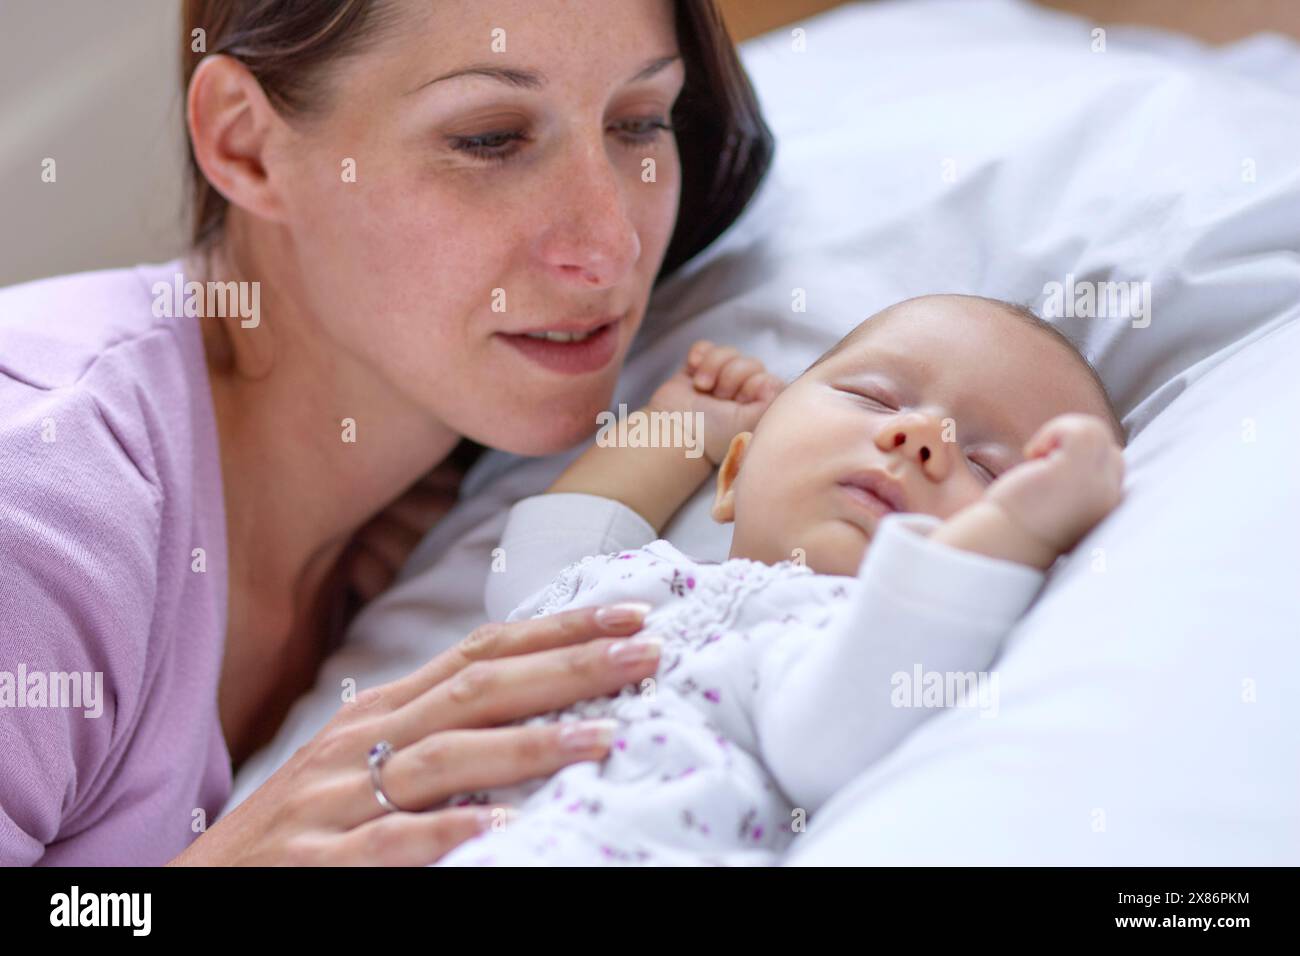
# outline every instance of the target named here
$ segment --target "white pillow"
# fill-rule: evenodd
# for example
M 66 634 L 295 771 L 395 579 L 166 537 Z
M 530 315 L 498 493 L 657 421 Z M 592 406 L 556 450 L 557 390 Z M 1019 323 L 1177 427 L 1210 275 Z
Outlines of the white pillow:
M 787 854 L 788 864 L 1294 865 L 1300 862 L 1300 638 L 1296 543 L 1300 522 L 1300 447 L 1295 426 L 1300 404 L 1300 322 L 1291 322 L 1210 372 L 1181 395 L 1134 440 L 1126 456 L 1129 471 L 1124 504 L 1073 553 L 1013 635 L 993 668 L 1000 692 L 996 716 L 987 719 L 972 709 L 947 711 L 933 718 L 829 802 Z
M 1098 53 L 1087 22 L 1012 0 L 898 0 L 840 7 L 806 25 L 806 52 L 792 50 L 792 39 L 781 30 L 747 46 L 745 58 L 778 141 L 777 173 L 743 227 L 696 267 L 725 292 L 728 313 L 781 330 L 784 372 L 793 373 L 827 340 L 892 302 L 927 291 L 973 292 L 1043 306 L 1045 283 L 1078 280 L 1150 281 L 1154 306 L 1147 328 L 1125 320 L 1063 319 L 1058 323 L 1096 361 L 1129 425 L 1140 427 L 1205 368 L 1197 363 L 1300 312 L 1300 187 L 1296 180 L 1300 143 L 1296 98 L 1226 67 L 1216 55 L 1165 57 L 1115 39 Z M 689 301 L 668 309 L 682 320 L 715 298 L 692 288 Z M 794 289 L 806 290 L 808 312 L 791 315 Z
M 1295 124 L 1296 100 L 1192 47 L 1170 56 L 1115 37 L 1097 54 L 1088 23 L 1013 0 L 909 0 L 844 6 L 805 24 L 802 38 L 781 30 L 741 49 L 778 142 L 776 166 L 756 201 L 732 230 L 660 289 L 614 401 L 639 402 L 675 367 L 697 336 L 728 342 L 761 356 L 776 372 L 793 377 L 849 328 L 890 302 L 930 291 L 970 292 L 1041 304 L 1046 282 L 1068 279 L 1151 281 L 1154 307 L 1145 329 L 1124 320 L 1062 320 L 1061 326 L 1093 355 L 1134 433 L 1130 502 L 1052 583 L 1048 598 L 1017 633 L 1013 679 L 1002 682 L 1003 711 L 1014 714 L 1041 690 L 1032 675 L 1070 673 L 1079 652 L 1065 627 L 1102 631 L 1121 608 L 1160 634 L 1190 634 L 1215 616 L 1216 587 L 1241 584 L 1240 608 L 1255 632 L 1223 679 L 1271 675 L 1271 660 L 1294 643 L 1296 613 L 1252 588 L 1282 567 L 1281 543 L 1237 537 L 1285 490 L 1296 471 L 1258 472 L 1263 490 L 1186 499 L 1179 489 L 1203 487 L 1161 467 L 1161 461 L 1259 453 L 1267 438 L 1242 446 L 1240 419 L 1266 420 L 1263 397 L 1246 408 L 1215 406 L 1237 424 L 1196 431 L 1181 413 L 1161 427 L 1184 433 L 1192 451 L 1140 431 L 1186 388 L 1251 340 L 1283 341 L 1277 329 L 1300 314 L 1300 125 Z M 354 677 L 362 687 L 395 678 L 457 641 L 483 618 L 481 592 L 508 504 L 542 489 L 574 453 L 529 462 L 499 452 L 485 456 L 466 482 L 467 499 L 420 545 L 396 587 L 361 614 L 345 647 L 325 664 L 317 688 L 298 702 L 277 737 L 238 775 L 232 807 L 306 741 L 338 708 L 340 680 Z M 1085 674 L 1098 699 L 1141 685 L 1172 734 L 1217 703 L 1196 692 L 1204 654 L 1169 654 L 1170 644 L 1132 630 L 1126 640 L 1144 650 L 1138 679 L 1132 655 L 1096 660 Z M 1025 764 L 1017 751 L 985 755 L 995 779 L 1010 789 L 1040 787 L 1067 813 L 1080 803 L 1107 811 L 1112 833 L 1143 803 L 1103 766 L 1091 792 L 1053 783 L 1052 768 Z M 1197 826 L 1226 844 L 1234 838 L 1212 815 L 1214 807 L 1249 808 L 1249 796 L 1232 803 L 1224 788 L 1249 785 L 1220 773 L 1212 751 L 1184 775 L 1144 779 L 1144 786 L 1195 783 L 1210 816 L 1167 821 L 1186 829 L 1202 863 L 1220 857 L 1191 837 Z M 933 748 L 925 771 L 938 799 L 963 792 L 971 734 L 1003 723 L 972 727 L 943 717 L 918 738 Z M 1046 727 L 1068 728 L 1050 739 L 1064 754 L 1075 732 L 1149 734 L 1145 711 L 1104 710 L 1082 713 L 1037 697 Z M 727 556 L 730 533 L 708 519 L 708 489 L 702 489 L 665 532 L 682 550 L 713 561 Z M 1216 552 L 1156 538 L 1178 523 L 1227 538 Z M 1281 851 L 1295 858 L 1294 830 L 1277 829 L 1276 804 L 1263 795 L 1253 825 L 1279 835 Z M 799 858 L 815 862 L 836 828 L 828 811 L 799 844 Z M 897 839 L 930 860 L 945 847 L 924 847 L 931 824 L 917 815 Z M 1064 860 L 1081 851 L 1064 824 L 1054 843 L 1039 830 L 1037 852 Z M 1295 756 L 1281 732 L 1256 737 L 1251 745 L 1266 760 Z M 833 805 L 840 824 L 852 827 L 861 815 L 849 797 Z M 1085 573 L 1092 546 L 1106 547 L 1107 573 Z M 871 803 L 888 796 L 889 778 L 871 777 Z M 807 311 L 792 311 L 798 289 L 807 294 Z M 901 788 L 907 764 L 889 761 Z M 1283 434 L 1273 420 L 1261 436 Z

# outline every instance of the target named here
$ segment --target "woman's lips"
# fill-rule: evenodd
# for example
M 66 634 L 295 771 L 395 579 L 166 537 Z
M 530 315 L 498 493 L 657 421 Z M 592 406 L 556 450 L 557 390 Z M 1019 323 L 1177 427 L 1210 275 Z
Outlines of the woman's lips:
M 537 338 L 524 334 L 496 333 L 498 337 L 531 361 L 549 370 L 563 374 L 577 375 L 597 371 L 605 367 L 613 360 L 619 345 L 618 331 L 620 320 L 616 318 L 592 331 L 587 337 L 577 341 L 564 342 Z

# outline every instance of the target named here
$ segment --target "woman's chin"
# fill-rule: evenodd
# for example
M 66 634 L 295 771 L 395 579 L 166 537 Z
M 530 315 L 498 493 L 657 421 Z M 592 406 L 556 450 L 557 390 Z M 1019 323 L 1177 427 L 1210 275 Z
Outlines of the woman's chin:
M 597 414 L 608 406 L 593 401 L 588 409 L 573 413 L 573 400 L 570 396 L 563 413 L 539 414 L 539 405 L 526 410 L 521 409 L 515 414 L 503 409 L 497 420 L 482 433 L 469 436 L 481 444 L 494 449 L 522 456 L 539 457 L 563 452 L 591 438 L 597 429 Z

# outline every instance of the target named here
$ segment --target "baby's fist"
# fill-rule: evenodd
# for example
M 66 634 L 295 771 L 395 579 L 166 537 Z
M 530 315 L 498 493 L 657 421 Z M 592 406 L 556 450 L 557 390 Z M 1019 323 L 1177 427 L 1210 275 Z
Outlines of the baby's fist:
M 780 379 L 766 370 L 762 362 L 733 348 L 702 340 L 692 346 L 681 369 L 657 390 L 650 403 L 650 408 L 703 414 L 704 455 L 715 465 L 720 464 L 734 436 L 740 432 L 753 430 L 764 411 L 785 385 Z
M 1026 460 L 1005 472 L 989 486 L 985 495 L 1008 515 L 1015 525 L 1058 555 L 1069 550 L 1116 506 L 1121 499 L 1124 468 L 1122 452 L 1109 426 L 1097 416 L 1073 413 L 1059 416 L 1042 425 L 1022 450 Z

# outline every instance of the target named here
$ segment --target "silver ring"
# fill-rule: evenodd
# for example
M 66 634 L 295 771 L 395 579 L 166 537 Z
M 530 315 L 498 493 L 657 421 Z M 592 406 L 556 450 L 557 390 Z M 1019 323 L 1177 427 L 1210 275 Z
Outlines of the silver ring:
M 368 762 L 372 787 L 376 798 L 382 808 L 387 812 L 400 812 L 400 808 L 391 801 L 385 792 L 382 785 L 381 772 L 383 766 L 392 755 L 394 751 L 390 743 L 385 740 L 381 740 L 372 747 L 368 756 Z

